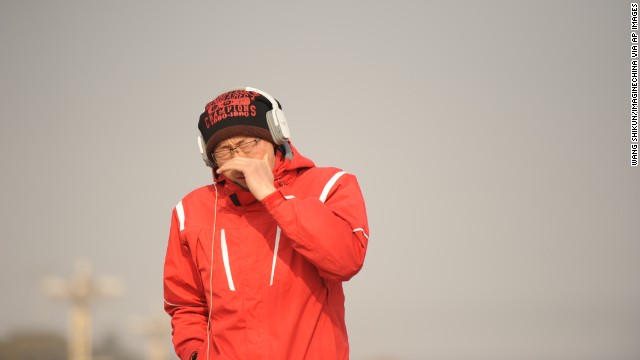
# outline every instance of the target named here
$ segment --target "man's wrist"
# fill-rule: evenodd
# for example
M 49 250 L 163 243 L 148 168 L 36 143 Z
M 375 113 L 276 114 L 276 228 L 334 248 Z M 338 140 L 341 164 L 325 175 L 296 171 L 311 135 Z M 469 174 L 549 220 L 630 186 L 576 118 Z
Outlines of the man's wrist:
M 277 190 L 276 188 L 272 186 L 269 190 L 269 188 L 265 188 L 265 189 L 260 191 L 260 194 L 258 194 L 254 195 L 258 201 L 262 201 L 263 200 L 267 197 L 272 194 Z

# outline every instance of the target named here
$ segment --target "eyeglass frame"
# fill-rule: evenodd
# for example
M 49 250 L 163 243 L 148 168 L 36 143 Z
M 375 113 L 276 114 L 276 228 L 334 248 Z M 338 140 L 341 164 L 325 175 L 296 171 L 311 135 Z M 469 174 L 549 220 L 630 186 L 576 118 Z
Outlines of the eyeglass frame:
M 215 155 L 216 151 L 212 152 L 211 155 L 214 163 L 218 164 L 222 161 L 232 160 L 234 154 L 241 150 L 245 154 L 251 153 L 252 151 L 262 139 L 257 137 L 249 141 L 246 141 L 234 147 L 217 151 L 218 153 L 223 152 L 229 152 L 229 159 L 217 159 Z M 253 142 L 254 144 L 246 151 L 241 149 L 241 147 L 249 144 Z

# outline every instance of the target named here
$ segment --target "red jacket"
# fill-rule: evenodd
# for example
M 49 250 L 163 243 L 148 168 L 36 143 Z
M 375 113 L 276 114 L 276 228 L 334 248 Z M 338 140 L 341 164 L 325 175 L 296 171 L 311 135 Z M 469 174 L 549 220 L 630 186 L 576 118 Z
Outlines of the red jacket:
M 364 201 L 355 177 L 336 168 L 319 168 L 291 147 L 292 151 L 286 160 L 278 150 L 274 170 L 276 191 L 260 202 L 231 182 L 223 181 L 197 189 L 186 196 L 174 209 L 164 269 L 164 287 L 165 309 L 172 318 L 173 340 L 176 352 L 182 360 L 188 360 L 194 352 L 198 352 L 198 359 L 324 359 L 348 359 L 349 352 L 344 310 L 343 282 L 355 275 L 362 267 L 367 246 L 369 232 Z

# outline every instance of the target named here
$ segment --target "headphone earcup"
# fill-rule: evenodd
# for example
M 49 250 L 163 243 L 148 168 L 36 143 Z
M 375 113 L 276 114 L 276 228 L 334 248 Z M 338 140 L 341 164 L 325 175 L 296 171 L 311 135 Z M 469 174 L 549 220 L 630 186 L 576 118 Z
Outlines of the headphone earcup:
M 290 136 L 290 132 L 287 123 L 284 113 L 281 109 L 276 108 L 270 111 L 266 114 L 268 126 L 270 130 L 274 143 L 278 145 L 282 144 L 289 140 Z
M 213 168 L 215 164 L 213 164 L 206 154 L 206 145 L 204 142 L 202 135 L 199 135 L 198 140 L 198 144 L 202 158 L 206 166 Z

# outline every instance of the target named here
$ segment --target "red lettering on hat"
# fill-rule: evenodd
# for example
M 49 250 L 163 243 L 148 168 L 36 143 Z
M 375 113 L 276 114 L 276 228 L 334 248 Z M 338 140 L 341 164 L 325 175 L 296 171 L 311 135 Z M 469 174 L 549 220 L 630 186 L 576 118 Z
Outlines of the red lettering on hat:
M 252 116 L 256 116 L 256 106 L 251 104 L 259 94 L 253 91 L 237 90 L 222 94 L 206 105 L 206 110 L 209 116 L 205 123 L 207 128 L 228 117 L 234 117 L 241 116 L 248 117 L 250 113 Z
M 221 99 L 217 98 L 219 99 L 214 100 L 215 106 L 218 107 L 241 106 L 244 105 L 249 105 L 251 101 L 251 99 L 247 98 L 225 99 Z

